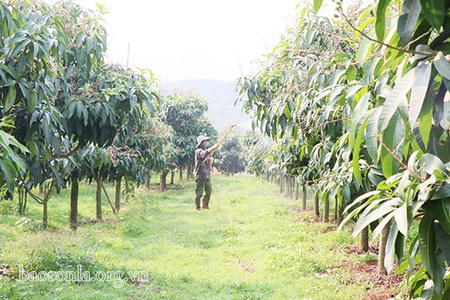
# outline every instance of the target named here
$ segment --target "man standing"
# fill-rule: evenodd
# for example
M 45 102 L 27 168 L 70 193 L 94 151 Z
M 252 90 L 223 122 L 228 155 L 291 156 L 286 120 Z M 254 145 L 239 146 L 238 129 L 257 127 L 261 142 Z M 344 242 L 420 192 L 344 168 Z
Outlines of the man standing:
M 209 203 L 212 191 L 210 173 L 211 175 L 211 163 L 212 159 L 209 155 L 219 147 L 218 143 L 209 148 L 208 149 L 210 137 L 201 135 L 197 137 L 197 143 L 195 153 L 195 168 L 196 188 L 195 192 L 196 198 L 195 197 L 196 210 L 199 211 L 201 210 L 201 199 L 202 201 L 202 209 L 209 209 Z M 203 197 L 203 190 L 206 193 Z

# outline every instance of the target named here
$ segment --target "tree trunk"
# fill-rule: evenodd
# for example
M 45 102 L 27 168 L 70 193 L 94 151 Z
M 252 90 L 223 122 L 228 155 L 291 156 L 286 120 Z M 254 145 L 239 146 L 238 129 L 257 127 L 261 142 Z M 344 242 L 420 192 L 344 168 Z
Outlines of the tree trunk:
M 97 182 L 96 197 L 96 217 L 97 221 L 102 221 L 102 210 L 101 195 L 102 191 L 101 180 L 100 178 L 97 178 Z
M 175 171 L 171 171 L 171 179 L 170 184 L 173 185 L 174 185 L 174 183 Z
M 360 236 L 360 247 L 361 251 L 365 252 L 366 254 L 369 250 L 369 227 L 367 226 L 361 231 Z
M 164 192 L 167 188 L 167 186 L 166 179 L 169 171 L 167 170 L 163 170 L 165 171 L 161 172 L 160 177 L 160 188 L 161 192 Z
M 280 190 L 280 194 L 283 194 L 284 192 L 284 182 L 283 178 L 280 178 L 279 181 Z
M 316 192 L 314 200 L 314 208 L 315 214 L 318 218 L 320 216 L 319 201 L 319 197 Z
M 183 167 L 180 166 L 179 171 L 179 175 L 180 183 L 182 181 L 183 177 Z
M 189 180 L 191 178 L 192 168 L 191 164 L 188 164 L 187 167 L 187 180 Z
M 384 262 L 386 255 L 386 246 L 390 230 L 391 222 L 390 220 L 381 231 L 379 247 L 378 264 L 378 273 L 382 275 L 387 275 L 387 271 L 385 267 Z
M 147 190 L 150 190 L 151 184 L 151 174 L 149 170 L 147 174 L 146 173 L 145 186 Z
M 300 185 L 298 181 L 298 177 L 296 181 L 295 179 L 295 200 L 296 202 L 299 198 L 299 185 Z
M 286 178 L 287 192 L 287 196 L 290 198 L 292 196 L 291 183 L 291 178 L 289 177 Z
M 48 200 L 44 200 L 42 204 L 43 204 L 43 229 L 48 229 Z
M 123 177 L 125 178 L 125 203 L 129 203 L 130 187 L 129 180 L 127 176 Z
M 19 187 L 18 190 L 18 211 L 21 216 L 23 216 L 25 212 L 24 208 L 24 204 L 26 193 L 25 188 Z
M 23 205 L 22 210 L 23 208 L 23 214 L 25 214 L 27 206 L 27 203 L 28 195 L 26 191 L 24 191 L 24 196 Z
M 303 209 L 306 210 L 307 206 L 307 191 L 305 182 L 303 182 L 302 185 L 303 202 Z
M 323 222 L 329 222 L 329 218 L 330 204 L 329 194 L 327 193 L 325 194 L 324 205 Z
M 78 169 L 74 169 L 71 174 L 72 180 L 71 192 L 70 205 L 70 230 L 75 231 L 77 230 L 78 223 L 77 219 L 78 211 L 78 193 L 79 189 L 78 176 Z
M 337 224 L 340 225 L 343 220 L 343 213 L 344 209 L 343 205 L 337 205 Z
M 122 178 L 121 176 L 116 180 L 115 195 L 115 209 L 116 213 L 119 213 L 120 209 L 121 199 L 121 184 Z
M 334 207 L 334 220 L 338 220 L 338 205 L 339 207 L 338 202 L 338 201 L 339 200 L 335 199 L 334 204 L 335 204 Z
M 289 180 L 289 184 L 291 187 L 291 193 L 290 197 L 293 198 L 294 198 L 295 183 L 294 178 L 295 177 L 290 177 Z

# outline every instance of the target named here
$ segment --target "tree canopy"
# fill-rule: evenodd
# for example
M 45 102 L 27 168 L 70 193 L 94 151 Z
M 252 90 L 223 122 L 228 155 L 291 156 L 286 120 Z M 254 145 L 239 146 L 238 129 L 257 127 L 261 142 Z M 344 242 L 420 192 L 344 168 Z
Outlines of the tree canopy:
M 346 214 L 344 223 L 356 218 L 355 235 L 376 221 L 373 237 L 385 232 L 385 243 L 381 245 L 386 254 L 382 262 L 387 271 L 393 270 L 396 257 L 403 261 L 397 271 L 407 270 L 404 292 L 410 298 L 446 299 L 449 292 L 446 267 L 450 262 L 448 255 L 450 237 L 449 220 L 448 166 L 450 159 L 449 152 L 447 100 L 449 92 L 449 49 L 450 23 L 445 13 L 450 7 L 450 1 L 380 0 L 366 7 L 352 7 L 344 11 L 342 1 L 337 1 L 336 18 L 320 17 L 306 8 L 300 8 L 296 27 L 290 28 L 270 54 L 261 61 L 259 71 L 254 75 L 241 78 L 239 82 L 240 98 L 248 112 L 253 113 L 256 125 L 266 134 L 277 141 L 277 160 L 281 174 L 298 174 L 325 198 L 331 197 Z M 312 8 L 318 13 L 323 1 L 315 0 Z

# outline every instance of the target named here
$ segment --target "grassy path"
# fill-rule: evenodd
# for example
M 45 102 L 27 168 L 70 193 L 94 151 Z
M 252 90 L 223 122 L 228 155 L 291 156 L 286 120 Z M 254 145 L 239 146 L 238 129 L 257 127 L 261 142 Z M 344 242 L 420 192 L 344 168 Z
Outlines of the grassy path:
M 80 202 L 80 218 L 85 221 L 76 234 L 67 232 L 68 208 L 68 195 L 65 191 L 50 201 L 50 223 L 55 229 L 47 231 L 35 230 L 40 219 L 40 206 L 30 202 L 27 218 L 21 218 L 14 213 L 12 203 L 0 203 L 0 237 L 0 274 L 9 274 L 0 279 L 0 299 L 290 299 L 361 299 L 367 287 L 364 283 L 354 284 L 349 270 L 337 268 L 343 261 L 358 260 L 333 249 L 347 246 L 353 242 L 349 233 L 329 230 L 330 224 L 301 222 L 293 207 L 298 204 L 279 195 L 277 186 L 249 176 L 224 177 L 216 176 L 213 183 L 214 190 L 209 211 L 195 212 L 193 202 L 193 183 L 189 182 L 163 194 L 151 193 L 141 190 L 123 210 L 117 219 L 109 213 L 101 223 L 89 222 L 94 216 L 94 187 L 84 185 Z M 72 282 L 66 277 L 70 272 L 85 274 Z M 42 271 L 41 280 L 34 280 L 32 271 Z M 21 281 L 11 279 L 11 275 L 19 277 Z M 86 272 L 92 281 L 86 282 Z

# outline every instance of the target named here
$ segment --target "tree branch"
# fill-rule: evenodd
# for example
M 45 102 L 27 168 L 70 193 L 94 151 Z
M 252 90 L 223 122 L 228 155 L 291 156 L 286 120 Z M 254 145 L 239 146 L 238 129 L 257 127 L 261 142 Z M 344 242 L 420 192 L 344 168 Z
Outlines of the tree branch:
M 422 181 L 425 181 L 426 179 L 418 174 L 413 170 L 409 168 L 409 166 L 404 163 L 388 146 L 382 141 L 380 136 L 378 135 L 374 135 L 374 136 L 387 151 L 393 156 L 395 160 L 397 160 L 404 169 L 409 171 L 413 176 Z
M 402 48 L 399 48 L 370 37 L 365 33 L 354 26 L 347 17 L 343 11 L 342 8 L 338 9 L 339 14 L 343 17 L 345 21 L 352 29 L 360 34 L 370 41 L 379 44 L 388 48 L 402 52 L 404 52 L 414 54 L 418 54 L 428 56 L 430 57 L 434 54 L 431 52 L 424 52 L 411 50 L 407 50 L 406 48 L 409 44 Z
M 80 144 L 77 145 L 77 146 L 65 154 L 58 155 L 56 154 L 52 154 L 52 158 L 54 159 L 59 158 L 67 158 L 73 155 L 81 148 Z

